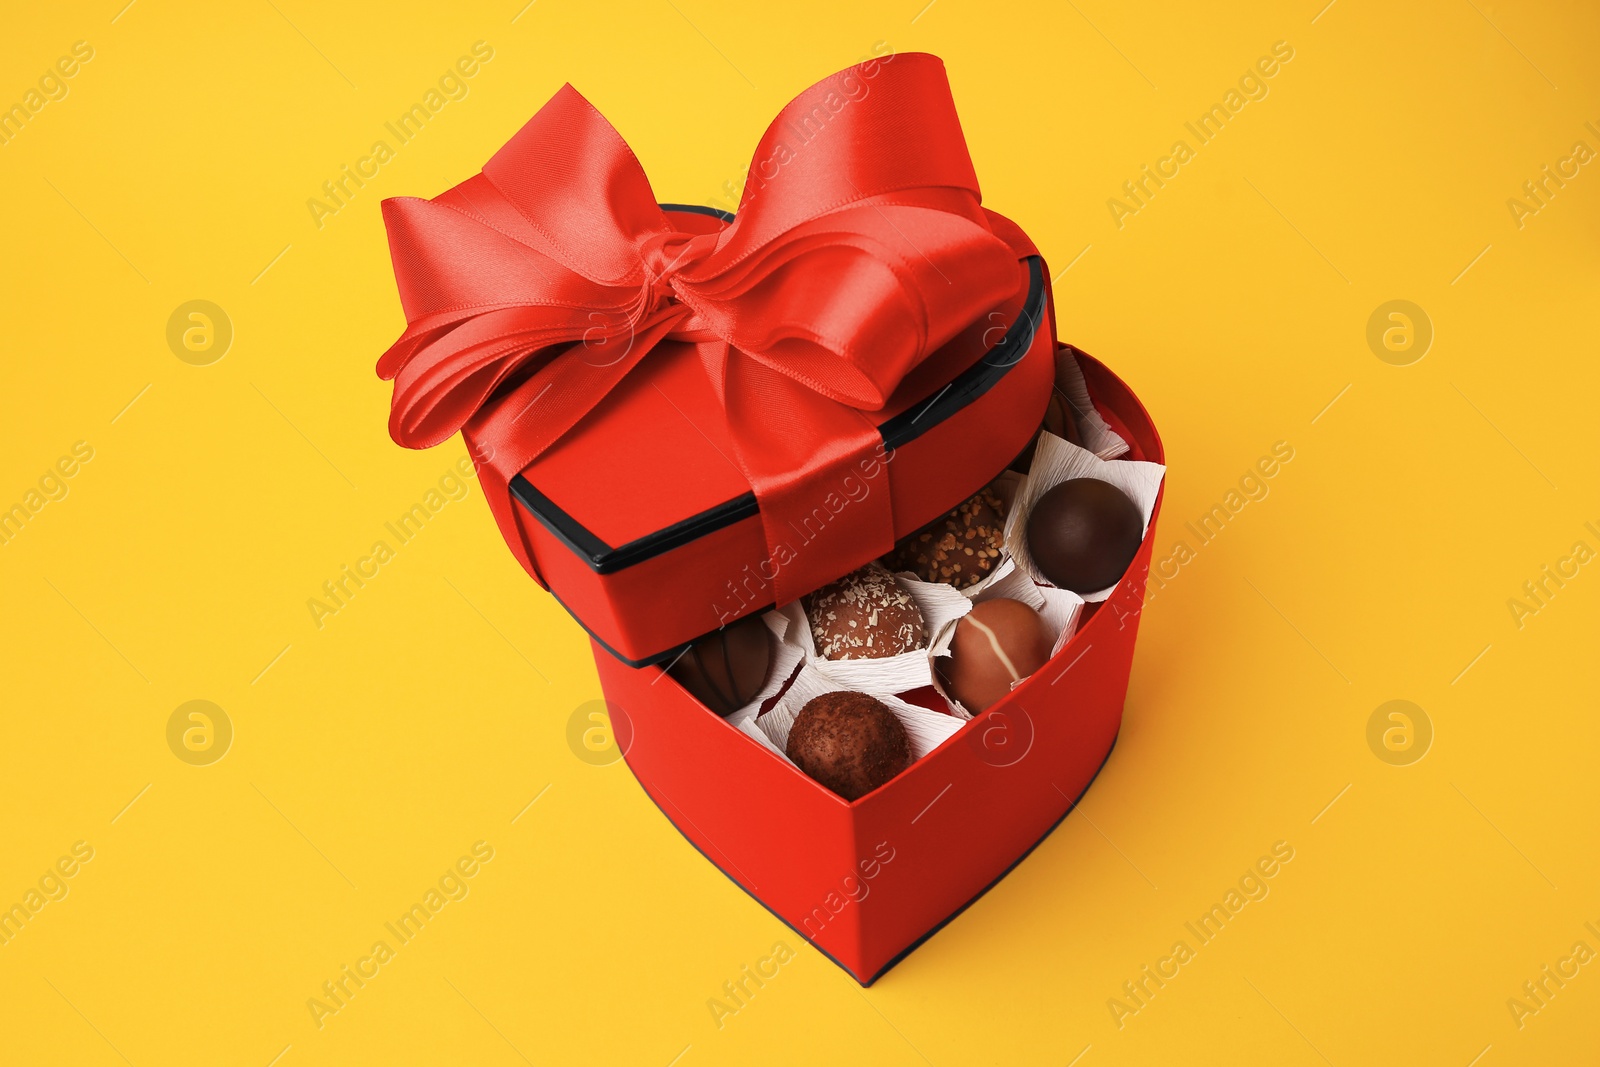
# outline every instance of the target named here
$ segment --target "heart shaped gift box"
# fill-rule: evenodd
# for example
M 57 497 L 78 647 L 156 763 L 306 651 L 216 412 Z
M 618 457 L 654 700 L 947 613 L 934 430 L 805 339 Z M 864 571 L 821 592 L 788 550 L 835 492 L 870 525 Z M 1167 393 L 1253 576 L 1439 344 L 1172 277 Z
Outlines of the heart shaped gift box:
M 691 697 L 662 668 L 696 640 L 742 617 L 786 604 L 874 559 L 986 484 L 1033 440 L 1056 382 L 1058 356 L 1048 277 L 1037 251 L 1017 226 L 983 207 L 941 62 L 910 53 L 866 62 L 819 82 L 784 109 L 759 143 L 737 217 L 711 209 L 657 204 L 642 169 L 619 135 L 568 85 L 475 176 L 432 200 L 387 200 L 383 206 L 408 329 L 380 361 L 379 374 L 396 380 L 390 430 L 399 444 L 423 448 L 463 431 L 495 518 L 518 561 L 588 630 L 619 744 L 644 790 L 683 834 L 733 880 L 864 984 L 870 982 L 997 880 L 1062 819 L 1107 757 L 1119 727 L 1159 497 L 1149 506 L 1145 539 L 1123 579 L 1045 666 L 888 784 L 850 803 Z M 1137 399 L 1098 361 L 1069 349 L 1104 426 L 1128 444 L 1129 458 L 1162 462 L 1160 441 Z

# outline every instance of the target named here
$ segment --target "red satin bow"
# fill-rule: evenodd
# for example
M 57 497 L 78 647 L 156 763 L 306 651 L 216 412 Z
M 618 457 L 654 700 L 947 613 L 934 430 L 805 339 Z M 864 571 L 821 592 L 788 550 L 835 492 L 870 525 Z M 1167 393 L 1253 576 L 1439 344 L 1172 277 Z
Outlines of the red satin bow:
M 639 162 L 609 123 L 569 85 L 562 88 L 477 175 L 431 201 L 400 197 L 383 203 L 398 286 L 409 327 L 377 363 L 380 376 L 395 381 L 389 432 L 405 447 L 429 447 L 465 428 L 498 521 L 523 564 L 539 576 L 510 510 L 506 483 L 587 414 L 636 363 L 663 339 L 695 342 L 727 418 L 739 462 L 758 497 L 780 604 L 889 549 L 893 534 L 886 477 L 862 505 L 794 553 L 798 525 L 881 440 L 863 413 L 880 409 L 916 363 L 1015 290 L 1017 254 L 990 229 L 940 60 L 910 53 L 849 68 L 804 91 L 779 114 L 758 145 L 735 223 L 711 235 L 681 232 L 659 207 Z

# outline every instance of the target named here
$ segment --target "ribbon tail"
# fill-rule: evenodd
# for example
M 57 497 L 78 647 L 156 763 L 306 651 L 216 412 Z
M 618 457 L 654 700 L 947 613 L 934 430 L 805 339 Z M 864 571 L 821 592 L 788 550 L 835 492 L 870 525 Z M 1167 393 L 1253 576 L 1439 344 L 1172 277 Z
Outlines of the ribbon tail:
M 730 359 L 726 342 L 701 342 L 701 358 L 724 407 L 738 463 L 759 500 L 769 560 L 762 576 L 774 585 L 775 604 L 782 606 L 838 578 L 839 560 L 877 557 L 892 549 L 894 525 L 887 465 L 891 458 L 876 427 L 859 409 L 825 399 L 785 374 L 750 359 Z
M 504 397 L 479 412 L 463 428 L 463 435 L 475 464 L 486 499 L 505 540 L 522 566 L 542 587 L 549 588 L 537 566 L 536 556 L 519 522 L 508 483 L 593 409 L 674 326 L 683 313 L 679 312 L 661 318 L 629 336 L 609 338 L 606 345 L 591 348 L 581 343 L 559 356 Z

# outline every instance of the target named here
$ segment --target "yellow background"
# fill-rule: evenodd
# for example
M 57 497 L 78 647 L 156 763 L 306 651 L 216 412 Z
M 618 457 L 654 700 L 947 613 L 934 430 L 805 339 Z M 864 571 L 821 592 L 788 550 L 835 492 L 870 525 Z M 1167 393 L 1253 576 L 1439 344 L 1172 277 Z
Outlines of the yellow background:
M 1 551 L 0 905 L 20 899 L 80 839 L 95 855 L 0 953 L 0 1062 L 22 1064 L 680 1063 L 1006 1063 L 1543 1064 L 1592 1062 L 1600 1035 L 1600 964 L 1589 964 L 1519 1029 L 1505 1003 L 1600 924 L 1594 659 L 1600 568 L 1591 563 L 1519 627 L 1506 603 L 1600 524 L 1593 431 L 1600 177 L 1592 163 L 1519 228 L 1505 202 L 1600 126 L 1595 15 L 1581 6 L 1456 0 L 1226 5 L 1227 11 L 1088 0 L 1002 9 L 965 0 L 779 6 L 716 2 L 349 5 L 107 2 L 13 7 L 0 40 L 0 103 L 10 104 L 80 39 L 96 54 L 0 153 L 1 507 L 19 502 L 78 440 L 95 454 Z M 384 196 L 435 194 L 472 173 L 565 80 L 576 84 L 628 138 L 664 200 L 711 202 L 739 175 L 766 122 L 796 90 L 871 53 L 877 43 L 944 56 L 988 204 L 1024 224 L 1052 263 L 1062 334 L 1129 380 L 1158 420 L 1170 455 L 1162 554 L 1280 440 L 1296 456 L 1148 605 L 1119 747 L 1080 810 L 983 900 L 867 992 L 807 947 L 680 840 L 619 763 L 593 767 L 568 747 L 568 717 L 599 692 L 580 630 L 521 575 L 472 485 L 319 630 L 305 604 L 465 455 L 459 441 L 419 454 L 391 445 L 375 359 L 402 327 L 378 207 Z M 1119 1030 L 1107 1003 L 1280 839 L 1296 853 L 1256 901 Z M 469 888 L 319 1030 L 305 1005 L 480 839 L 495 849 Z M 306 205 L 480 39 L 495 57 L 343 210 L 316 226 Z M 1280 40 L 1295 57 L 1120 230 L 1106 204 Z M 1391 298 L 1423 307 L 1436 336 L 1421 362 L 1392 367 L 1367 347 L 1367 318 Z M 168 316 L 194 298 L 225 308 L 236 336 L 220 362 L 194 367 L 167 347 Z M 1368 717 L 1392 698 L 1420 705 L 1436 735 L 1421 762 L 1392 767 L 1367 747 Z M 236 733 L 221 762 L 191 767 L 167 747 L 168 718 L 194 698 L 223 707 Z M 799 954 L 719 1029 L 706 1003 L 780 941 Z

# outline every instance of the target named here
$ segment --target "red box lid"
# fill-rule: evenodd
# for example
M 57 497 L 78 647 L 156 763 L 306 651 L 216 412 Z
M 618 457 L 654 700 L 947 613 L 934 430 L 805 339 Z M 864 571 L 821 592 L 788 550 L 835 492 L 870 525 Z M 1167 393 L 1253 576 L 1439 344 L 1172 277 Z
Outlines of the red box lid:
M 856 569 L 974 493 L 1020 452 L 1040 424 L 1054 373 L 1047 278 L 1034 248 L 1017 226 L 984 208 L 942 64 L 933 55 L 905 54 L 862 63 L 820 81 L 787 104 L 758 144 L 737 227 L 723 211 L 656 205 L 644 171 L 619 134 L 570 86 L 564 87 L 473 177 L 433 199 L 397 198 L 383 205 L 407 329 L 379 362 L 379 375 L 395 380 L 390 434 L 407 447 L 430 447 L 460 429 L 470 445 L 492 510 L 515 554 L 603 646 L 628 663 L 655 662 L 728 622 Z
M 757 561 L 724 534 L 758 515 L 757 499 L 732 456 L 728 425 L 692 345 L 667 341 L 657 346 L 587 417 L 510 482 L 541 573 L 550 590 L 603 646 L 633 665 L 668 660 L 690 641 L 772 601 L 742 602 L 735 611 L 675 611 L 685 600 L 700 607 Z M 1035 255 L 1018 260 L 1016 292 L 926 359 L 902 383 L 883 410 L 872 413 L 887 451 L 897 539 L 935 519 L 995 476 L 1032 438 L 1048 398 L 1051 352 L 1047 288 L 1041 259 Z M 732 216 L 710 209 L 663 204 L 678 225 L 721 226 Z M 686 553 L 684 549 L 707 539 L 724 541 L 726 551 Z M 653 563 L 650 582 L 626 581 L 625 573 Z M 835 578 L 867 561 L 842 558 Z

